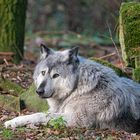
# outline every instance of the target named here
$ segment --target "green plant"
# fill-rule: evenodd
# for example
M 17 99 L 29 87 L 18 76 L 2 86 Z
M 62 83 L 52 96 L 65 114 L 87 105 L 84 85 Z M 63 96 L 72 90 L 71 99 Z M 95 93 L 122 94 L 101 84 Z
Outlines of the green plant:
M 2 132 L 2 136 L 6 139 L 11 139 L 13 137 L 13 133 L 12 130 L 6 129 L 5 128 Z
M 81 133 L 79 136 L 79 140 L 84 140 L 84 137 Z
M 102 139 L 99 135 L 98 137 L 97 135 L 96 140 L 102 140 Z
M 50 126 L 48 127 L 51 127 L 55 129 L 64 129 L 66 126 L 66 122 L 61 115 L 60 117 L 56 118 L 54 118 L 50 120 L 48 125 Z
M 108 136 L 107 139 L 108 140 L 113 140 L 112 136 Z

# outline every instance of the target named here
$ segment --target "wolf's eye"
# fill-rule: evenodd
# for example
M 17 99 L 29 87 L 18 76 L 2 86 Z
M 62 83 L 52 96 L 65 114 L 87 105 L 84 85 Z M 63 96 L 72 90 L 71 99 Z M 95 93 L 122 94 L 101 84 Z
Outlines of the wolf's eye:
M 41 71 L 41 74 L 44 76 L 46 72 L 47 71 Z
M 52 76 L 53 79 L 59 77 L 59 73 L 58 75 L 57 73 Z

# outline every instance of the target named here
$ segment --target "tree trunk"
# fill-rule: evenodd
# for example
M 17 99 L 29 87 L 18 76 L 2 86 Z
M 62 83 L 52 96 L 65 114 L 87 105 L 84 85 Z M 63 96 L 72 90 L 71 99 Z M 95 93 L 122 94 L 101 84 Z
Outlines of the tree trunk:
M 138 2 L 130 2 L 126 3 L 122 3 L 120 10 L 120 27 L 119 36 L 122 53 L 122 56 L 124 61 L 126 65 L 133 68 L 133 79 L 140 83 L 140 3 Z
M 27 0 L 0 0 L 0 51 L 3 52 L 14 52 L 14 59 L 13 59 L 15 63 L 19 63 L 20 61 L 23 57 L 24 49 L 23 50 L 24 42 L 24 35 L 26 12 L 27 4 Z

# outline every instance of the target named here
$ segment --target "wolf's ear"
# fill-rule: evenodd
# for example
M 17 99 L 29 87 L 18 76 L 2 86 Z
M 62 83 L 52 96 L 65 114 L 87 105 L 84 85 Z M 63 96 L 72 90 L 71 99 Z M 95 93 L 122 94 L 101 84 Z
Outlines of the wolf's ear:
M 69 57 L 77 57 L 78 53 L 79 47 L 75 47 L 69 50 Z
M 78 53 L 78 49 L 80 48 L 77 47 L 75 47 L 69 50 L 68 51 L 68 58 L 69 64 L 73 62 L 78 62 L 78 56 L 77 58 Z
M 44 44 L 40 44 L 41 50 L 41 58 L 45 58 L 49 55 L 53 53 L 53 51 L 45 45 Z

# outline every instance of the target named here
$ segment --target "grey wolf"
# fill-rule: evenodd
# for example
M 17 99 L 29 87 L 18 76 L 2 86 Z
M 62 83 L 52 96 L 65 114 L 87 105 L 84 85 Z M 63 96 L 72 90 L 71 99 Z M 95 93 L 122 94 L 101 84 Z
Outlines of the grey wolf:
M 50 107 L 48 113 L 36 113 L 31 115 L 21 116 L 15 118 L 6 122 L 5 123 L 5 127 L 16 127 L 25 125 L 30 124 L 47 124 L 49 120 L 53 117 L 54 118 L 61 116 L 67 121 L 67 126 L 86 127 L 99 128 L 103 129 L 106 128 L 120 130 L 124 130 L 128 131 L 133 132 L 139 131 L 140 109 L 140 84 L 137 83 L 129 79 L 117 76 L 115 72 L 112 69 L 90 60 L 84 58 L 78 55 L 78 48 L 73 48 L 68 50 L 60 51 L 55 51 L 42 44 L 41 47 L 41 55 L 40 60 L 35 69 L 33 77 L 36 87 L 36 91 L 39 97 L 46 99 Z

